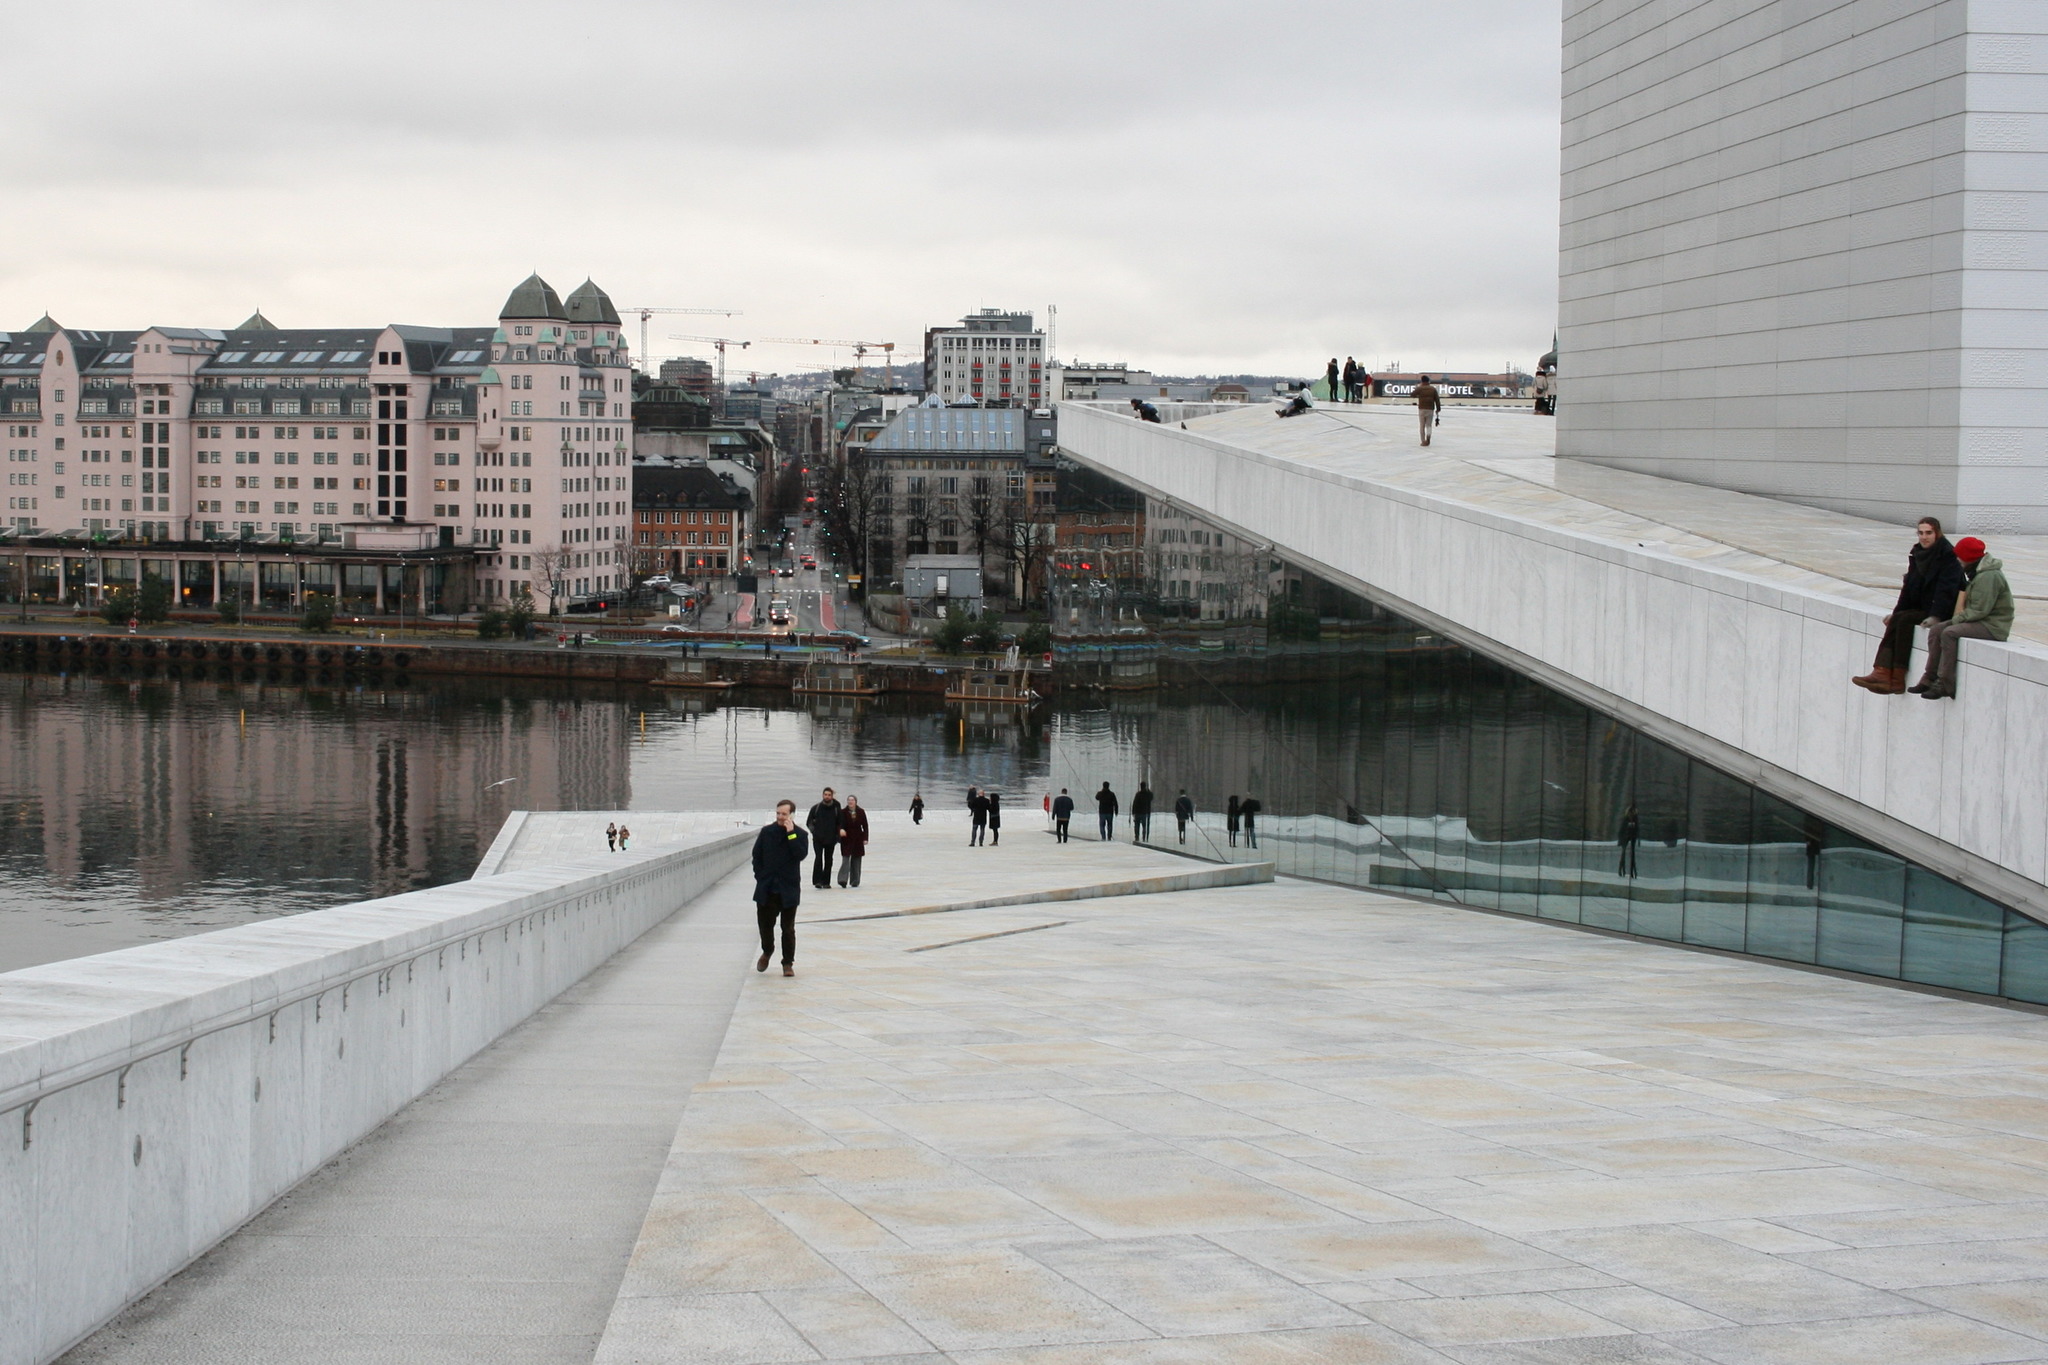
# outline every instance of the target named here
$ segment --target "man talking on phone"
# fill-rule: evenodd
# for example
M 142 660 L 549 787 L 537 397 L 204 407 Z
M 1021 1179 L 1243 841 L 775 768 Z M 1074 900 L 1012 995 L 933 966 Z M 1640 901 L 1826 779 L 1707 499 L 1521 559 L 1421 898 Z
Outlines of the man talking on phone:
M 755 970 L 765 972 L 775 951 L 775 929 L 779 918 L 781 931 L 783 976 L 794 976 L 794 915 L 800 901 L 801 875 L 809 850 L 809 836 L 795 822 L 795 803 L 786 799 L 777 803 L 774 821 L 758 831 L 752 853 L 752 865 L 755 881 L 754 897 L 762 947 Z

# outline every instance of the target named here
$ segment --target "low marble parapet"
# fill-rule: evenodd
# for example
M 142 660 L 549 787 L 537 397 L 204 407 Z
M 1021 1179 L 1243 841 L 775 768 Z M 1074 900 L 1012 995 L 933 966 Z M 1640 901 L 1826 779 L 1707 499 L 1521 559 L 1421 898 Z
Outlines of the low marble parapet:
M 746 860 L 751 833 L 711 835 L 633 855 L 576 860 L 0 975 L 0 1257 L 0 1363 L 48 1361 L 197 1256 L 461 1064 Z

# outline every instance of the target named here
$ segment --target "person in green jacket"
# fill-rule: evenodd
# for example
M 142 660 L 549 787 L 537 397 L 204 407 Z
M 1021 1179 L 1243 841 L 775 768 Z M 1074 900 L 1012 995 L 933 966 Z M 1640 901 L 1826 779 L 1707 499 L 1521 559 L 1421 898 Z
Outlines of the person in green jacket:
M 1955 545 L 1955 552 L 1965 569 L 1966 587 L 1950 620 L 1933 624 L 1929 630 L 1926 672 L 1919 684 L 1910 689 L 1928 699 L 1953 699 L 1959 638 L 1973 638 L 2003 641 L 2008 639 L 2014 618 L 2014 600 L 2000 560 L 1989 555 L 1983 540 L 1966 536 Z

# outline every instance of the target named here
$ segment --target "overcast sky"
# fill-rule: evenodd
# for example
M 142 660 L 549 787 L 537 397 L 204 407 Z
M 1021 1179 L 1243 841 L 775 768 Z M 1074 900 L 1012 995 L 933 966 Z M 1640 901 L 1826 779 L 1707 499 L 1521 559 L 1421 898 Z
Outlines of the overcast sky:
M 140 3 L 7 3 L 0 57 L 11 134 L 0 167 L 0 328 L 24 326 L 46 309 L 70 327 L 233 326 L 257 306 L 280 325 L 482 324 L 533 268 L 565 293 L 589 274 L 619 303 L 742 308 L 743 318 L 655 318 L 655 355 L 700 351 L 666 333 L 890 339 L 915 359 L 924 329 L 981 306 L 1058 311 L 1059 353 L 1175 371 L 1308 373 L 1330 354 L 1443 369 L 1532 363 L 1552 338 L 1556 290 L 1558 13 L 1542 0 L 1076 3 L 682 2 Z M 767 371 L 817 367 L 830 354 L 764 345 L 744 362 Z

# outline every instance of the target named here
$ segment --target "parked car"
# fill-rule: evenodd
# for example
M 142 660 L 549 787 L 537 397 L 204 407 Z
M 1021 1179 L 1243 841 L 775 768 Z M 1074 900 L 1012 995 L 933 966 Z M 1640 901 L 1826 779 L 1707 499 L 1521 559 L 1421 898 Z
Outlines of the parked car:
M 673 580 L 666 574 L 656 574 L 643 580 L 647 587 L 661 588 L 670 586 Z

